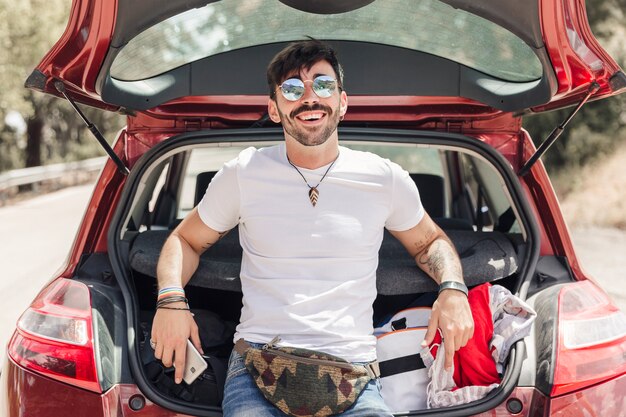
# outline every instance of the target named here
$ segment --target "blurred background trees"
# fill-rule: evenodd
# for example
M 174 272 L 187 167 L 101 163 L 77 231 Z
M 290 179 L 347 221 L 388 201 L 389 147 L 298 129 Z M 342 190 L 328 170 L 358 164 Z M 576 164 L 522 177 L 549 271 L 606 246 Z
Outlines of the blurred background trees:
M 104 154 L 69 104 L 62 99 L 56 98 L 24 88 L 24 81 L 65 29 L 71 4 L 71 0 L 0 0 L 0 172 L 6 170 L 83 159 Z M 103 133 L 110 140 L 125 121 L 121 116 L 106 113 L 96 109 L 83 107 L 86 114 Z
M 563 134 L 542 159 L 550 173 L 563 177 L 574 175 L 576 171 L 610 154 L 620 147 L 626 146 L 626 98 L 623 94 L 611 98 L 586 104 L 569 124 Z M 601 44 L 619 64 L 622 69 L 626 68 L 626 0 L 586 0 L 588 17 L 593 33 Z M 571 107 L 567 109 L 526 117 L 523 123 L 537 146 L 548 136 L 552 129 L 562 122 L 571 111 Z M 567 194 L 575 182 L 556 179 L 556 185 L 560 194 Z
M 65 161 L 77 160 L 104 154 L 66 101 L 25 89 L 22 84 L 44 55 L 64 31 L 72 0 L 0 0 L 0 135 L 0 171 Z M 626 143 L 626 98 L 622 95 L 586 105 L 551 150 L 542 159 L 551 173 L 578 169 L 610 153 Z M 587 0 L 587 10 L 594 34 L 622 67 L 626 68 L 626 0 Z M 526 117 L 524 125 L 538 145 L 544 140 L 552 129 L 564 119 L 570 109 Z M 109 140 L 113 139 L 116 132 L 124 123 L 124 117 L 83 106 L 84 112 Z

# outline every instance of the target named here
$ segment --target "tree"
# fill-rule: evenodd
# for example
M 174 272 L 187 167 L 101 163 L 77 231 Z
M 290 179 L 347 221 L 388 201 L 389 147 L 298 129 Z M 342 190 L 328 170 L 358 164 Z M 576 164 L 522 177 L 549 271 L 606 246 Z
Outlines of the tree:
M 580 167 L 611 152 L 618 146 L 626 141 L 626 99 L 623 94 L 612 98 L 586 104 L 569 124 L 567 128 L 555 144 L 542 158 L 548 170 L 557 171 L 574 167 Z M 591 29 L 598 40 L 623 69 L 626 63 L 626 44 L 623 40 L 626 36 L 626 15 L 626 0 L 587 0 L 587 10 Z M 538 146 L 557 125 L 563 121 L 571 111 L 571 108 L 528 117 L 524 121 L 524 126 Z
M 26 152 L 26 166 L 41 165 L 41 146 L 44 139 L 45 120 L 43 108 L 49 108 L 51 99 L 24 89 L 23 84 L 29 73 L 61 34 L 64 28 L 69 11 L 69 3 L 63 0 L 26 0 L 18 2 L 0 0 L 0 37 L 3 43 L 0 53 L 0 85 L 4 86 L 0 103 L 0 121 L 4 126 L 6 114 L 10 111 L 15 111 L 22 115 L 27 127 L 25 148 Z M 15 134 L 12 138 L 3 135 L 2 142 L 16 139 Z M 11 165 L 19 166 L 21 161 L 10 161 Z M 20 143 L 8 143 L 8 146 L 20 147 Z
M 85 129 L 72 108 L 64 100 L 24 88 L 24 81 L 65 30 L 71 6 L 71 0 L 22 0 L 17 2 L 9 0 L 0 0 L 0 83 L 2 90 L 0 97 L 0 170 L 39 165 L 46 163 L 82 158 L 102 154 L 95 141 L 90 140 L 82 143 L 85 136 Z M 93 109 L 84 109 L 86 114 L 96 123 L 108 125 L 107 120 L 118 119 L 111 127 L 117 130 L 121 125 L 121 118 Z M 25 123 L 26 131 L 20 131 L 6 122 L 6 116 L 16 112 L 21 115 Z

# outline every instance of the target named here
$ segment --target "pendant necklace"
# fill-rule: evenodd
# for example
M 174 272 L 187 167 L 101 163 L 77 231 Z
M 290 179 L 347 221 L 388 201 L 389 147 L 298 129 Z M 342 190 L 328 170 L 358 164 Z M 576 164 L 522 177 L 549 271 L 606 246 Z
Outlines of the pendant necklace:
M 313 186 L 309 185 L 309 184 L 305 177 L 299 169 L 292 163 L 288 157 L 287 158 L 289 163 L 300 175 L 303 179 L 305 183 L 309 188 L 308 194 L 311 203 L 315 208 L 319 195 L 319 190 L 317 189 L 328 173 L 338 158 L 339 154 L 338 152 L 337 156 L 328 167 L 320 180 L 317 185 Z

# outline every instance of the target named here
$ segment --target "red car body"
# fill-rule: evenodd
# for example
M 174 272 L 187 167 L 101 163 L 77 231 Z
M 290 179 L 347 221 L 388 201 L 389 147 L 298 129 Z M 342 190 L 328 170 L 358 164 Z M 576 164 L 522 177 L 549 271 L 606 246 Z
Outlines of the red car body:
M 541 37 L 555 75 L 548 81 L 549 99 L 522 108 L 504 109 L 468 97 L 444 95 L 410 95 L 360 94 L 350 96 L 350 108 L 343 124 L 359 126 L 363 123 L 393 129 L 414 129 L 463 135 L 485 144 L 497 151 L 517 174 L 536 151 L 531 139 L 521 126 L 521 114 L 549 110 L 577 104 L 584 99 L 596 100 L 623 92 L 626 88 L 626 76 L 615 62 L 600 46 L 589 29 L 583 0 L 544 0 L 537 3 Z M 581 268 L 557 199 L 543 165 L 536 162 L 526 176 L 517 176 L 525 200 L 536 219 L 540 255 L 566 258 L 573 282 L 553 292 L 553 312 L 559 320 L 547 327 L 557 335 L 549 363 L 549 386 L 541 388 L 523 370 L 505 398 L 474 415 L 489 416 L 624 416 L 626 392 L 626 332 L 582 348 L 568 349 L 561 333 L 562 325 L 618 313 L 605 294 Z M 260 119 L 266 110 L 267 97 L 260 94 L 233 94 L 189 95 L 170 98 L 144 109 L 136 109 L 102 98 L 102 72 L 111 49 L 121 47 L 112 43 L 124 1 L 94 0 L 74 0 L 67 30 L 34 71 L 41 80 L 28 85 L 49 94 L 61 95 L 53 83 L 61 79 L 71 99 L 77 102 L 113 111 L 123 110 L 129 114 L 127 125 L 115 140 L 113 150 L 131 171 L 151 148 L 176 135 L 206 130 L 217 131 L 240 128 Z M 56 345 L 18 328 L 9 344 L 0 384 L 0 413 L 7 416 L 171 416 L 195 413 L 193 409 L 154 402 L 145 392 L 145 383 L 135 379 L 126 359 L 122 360 L 126 377 L 119 378 L 104 390 L 99 380 L 103 365 L 94 356 L 93 333 L 83 347 L 57 342 L 58 350 L 77 349 L 67 358 L 94 362 L 88 375 L 59 377 L 48 372 L 49 360 L 23 353 L 40 342 Z M 46 291 L 55 286 L 68 286 L 69 290 L 88 295 L 87 287 L 71 287 L 78 269 L 87 255 L 110 252 L 110 231 L 113 221 L 113 212 L 125 203 L 124 189 L 129 177 L 120 173 L 113 161 L 109 160 L 101 174 L 82 221 L 63 272 L 53 279 L 34 302 L 41 314 L 55 314 L 55 303 L 46 304 Z M 484 17 L 511 22 L 511 18 L 502 18 L 493 1 L 449 2 Z M 593 298 L 586 310 L 568 310 L 568 299 Z M 91 303 L 87 307 L 71 305 L 76 316 L 84 315 L 91 326 Z M 449 411 L 432 409 L 432 415 L 468 415 L 461 409 Z M 217 411 L 208 410 L 197 415 L 222 415 Z M 531 369 L 537 370 L 544 364 L 538 359 Z M 129 347 L 136 341 L 129 335 Z M 165 10 L 167 2 L 159 2 Z

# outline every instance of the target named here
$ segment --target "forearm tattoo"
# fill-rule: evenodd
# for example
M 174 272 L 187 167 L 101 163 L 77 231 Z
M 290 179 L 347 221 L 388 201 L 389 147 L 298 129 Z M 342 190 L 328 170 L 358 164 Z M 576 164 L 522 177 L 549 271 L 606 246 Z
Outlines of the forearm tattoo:
M 452 243 L 447 240 L 438 239 L 434 242 L 426 249 L 416 255 L 419 266 L 428 272 L 437 282 L 441 282 L 445 272 L 447 272 L 459 278 L 462 278 L 462 273 L 458 256 L 454 250 Z

